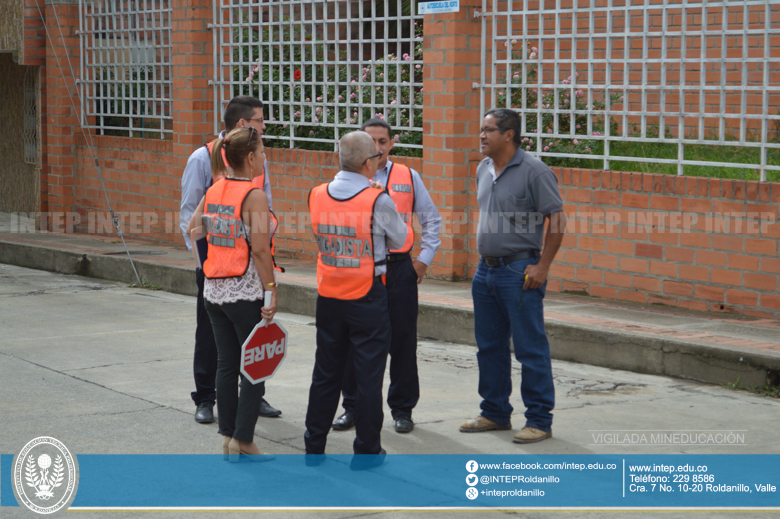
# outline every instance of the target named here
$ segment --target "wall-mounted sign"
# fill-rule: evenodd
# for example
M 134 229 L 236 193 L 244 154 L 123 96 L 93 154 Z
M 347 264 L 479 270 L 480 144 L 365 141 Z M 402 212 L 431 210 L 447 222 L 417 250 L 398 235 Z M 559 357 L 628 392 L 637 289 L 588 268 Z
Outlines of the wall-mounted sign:
M 460 0 L 441 0 L 439 1 L 426 1 L 418 2 L 418 14 L 435 14 L 446 13 L 459 12 L 460 8 Z

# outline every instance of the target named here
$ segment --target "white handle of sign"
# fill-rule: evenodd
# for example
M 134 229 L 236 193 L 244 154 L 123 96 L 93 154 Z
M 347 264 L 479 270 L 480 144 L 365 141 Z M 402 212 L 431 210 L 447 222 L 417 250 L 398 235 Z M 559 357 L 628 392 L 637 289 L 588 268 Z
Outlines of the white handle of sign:
M 264 297 L 264 302 L 263 307 L 268 307 L 270 304 L 272 295 L 270 291 L 266 291 Z M 263 318 L 259 324 L 260 327 L 264 327 L 268 324 L 268 320 L 264 318 Z

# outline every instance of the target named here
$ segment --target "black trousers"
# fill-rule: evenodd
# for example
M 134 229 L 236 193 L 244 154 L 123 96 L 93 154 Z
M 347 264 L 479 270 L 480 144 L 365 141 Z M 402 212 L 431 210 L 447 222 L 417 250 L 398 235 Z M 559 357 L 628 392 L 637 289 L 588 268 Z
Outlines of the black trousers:
M 307 453 L 320 454 L 325 452 L 327 436 L 338 408 L 340 391 L 344 373 L 351 351 L 353 364 L 356 368 L 355 382 L 356 434 L 353 449 L 355 454 L 378 454 L 381 449 L 380 433 L 384 417 L 382 407 L 382 384 L 390 342 L 390 324 L 387 312 L 387 290 L 380 280 L 376 279 L 367 295 L 360 299 L 349 301 L 318 296 L 316 315 L 317 347 L 306 419 L 305 447 Z
M 402 261 L 387 263 L 387 286 L 389 313 L 391 329 L 390 362 L 390 383 L 387 401 L 394 419 L 405 415 L 411 417 L 412 411 L 419 399 L 419 383 L 416 354 L 417 346 L 418 289 L 417 282 L 418 278 L 410 257 Z M 342 386 L 343 408 L 357 416 L 355 402 L 356 388 L 354 363 L 348 362 Z
M 240 374 L 241 348 L 247 338 L 261 318 L 262 299 L 255 301 L 240 301 L 218 305 L 206 301 L 205 306 L 212 324 L 218 352 L 218 364 L 216 376 L 216 386 L 219 397 L 217 404 L 218 414 L 219 433 L 246 442 L 252 442 L 260 404 L 265 392 L 265 382 L 254 385 Z M 239 375 L 241 380 L 239 394 Z
M 191 396 L 196 405 L 205 402 L 214 403 L 216 398 L 216 387 L 215 383 L 218 354 L 210 319 L 205 309 L 203 296 L 205 275 L 199 267 L 196 271 L 196 279 L 198 290 L 197 298 L 195 347 L 193 361 L 193 369 L 196 391 L 192 392 Z

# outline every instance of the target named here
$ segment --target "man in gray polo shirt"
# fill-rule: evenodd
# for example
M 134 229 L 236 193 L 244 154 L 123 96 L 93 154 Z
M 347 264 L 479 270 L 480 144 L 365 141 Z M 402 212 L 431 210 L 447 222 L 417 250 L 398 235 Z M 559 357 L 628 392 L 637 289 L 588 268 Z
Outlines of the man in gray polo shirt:
M 479 394 L 483 398 L 480 415 L 461 424 L 460 432 L 480 432 L 494 430 L 511 430 L 512 405 L 508 402 L 512 388 L 511 374 L 510 335 L 513 340 L 516 358 L 522 365 L 521 395 L 526 408 L 526 426 L 513 437 L 515 443 L 533 443 L 552 437 L 552 410 L 554 406 L 554 389 L 548 340 L 544 329 L 543 302 L 549 268 L 562 242 L 566 220 L 555 174 L 543 162 L 520 149 L 520 120 L 516 112 L 508 109 L 493 109 L 486 113 L 480 133 L 481 152 L 488 157 L 479 164 L 476 181 L 480 214 L 477 237 L 477 244 L 481 259 L 472 284 L 476 338 L 478 346 Z M 545 220 L 548 228 L 543 247 Z

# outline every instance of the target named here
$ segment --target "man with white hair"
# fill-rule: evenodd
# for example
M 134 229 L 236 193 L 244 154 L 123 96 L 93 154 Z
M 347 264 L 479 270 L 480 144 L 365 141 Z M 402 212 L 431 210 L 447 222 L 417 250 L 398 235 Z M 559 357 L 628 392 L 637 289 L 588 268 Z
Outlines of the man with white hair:
M 343 374 L 351 351 L 356 374 L 356 438 L 353 444 L 355 454 L 379 455 L 366 462 L 370 465 L 380 463 L 385 453 L 381 446 L 380 435 L 383 419 L 382 384 L 391 339 L 387 293 L 382 279 L 386 272 L 387 250 L 400 248 L 406 239 L 407 229 L 389 195 L 370 185 L 382 153 L 377 151 L 373 139 L 365 132 L 357 131 L 344 136 L 338 145 L 341 169 L 332 182 L 315 187 L 308 196 L 313 230 L 319 250 L 317 270 L 318 294 L 316 313 L 317 347 L 306 419 L 305 445 L 307 454 L 324 454 L 328 434 L 338 407 Z M 361 468 L 359 460 L 353 468 Z

